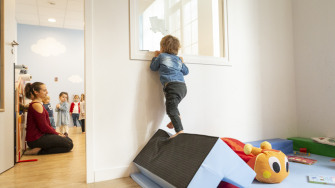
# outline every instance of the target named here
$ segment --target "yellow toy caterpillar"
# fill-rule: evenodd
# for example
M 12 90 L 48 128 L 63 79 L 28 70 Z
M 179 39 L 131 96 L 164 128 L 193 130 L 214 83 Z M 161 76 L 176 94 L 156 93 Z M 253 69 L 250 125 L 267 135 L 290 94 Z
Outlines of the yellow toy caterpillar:
M 253 147 L 251 144 L 245 144 L 240 141 L 236 139 L 224 137 L 225 138 L 221 138 L 239 157 L 243 160 L 255 171 L 257 180 L 264 183 L 279 183 L 285 179 L 289 174 L 289 165 L 288 160 L 285 154 L 277 150 L 273 150 L 271 144 L 266 141 L 261 143 L 260 148 Z M 219 186 L 219 188 L 228 188 L 237 187 L 230 184 L 222 181 Z
M 279 183 L 285 179 L 289 174 L 289 165 L 288 160 L 285 154 L 278 150 L 273 150 L 271 144 L 266 141 L 261 143 L 260 148 L 253 147 L 251 144 L 246 144 L 244 147 L 244 153 L 247 155 L 254 155 L 247 163 L 256 173 L 256 179 L 261 182 L 268 183 Z

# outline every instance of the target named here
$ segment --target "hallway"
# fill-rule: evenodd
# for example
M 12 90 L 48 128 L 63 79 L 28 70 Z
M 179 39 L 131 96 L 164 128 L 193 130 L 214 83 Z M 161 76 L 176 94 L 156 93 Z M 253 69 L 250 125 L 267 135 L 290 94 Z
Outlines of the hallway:
M 86 184 L 85 150 L 85 134 L 81 134 L 81 127 L 70 127 L 69 135 L 74 143 L 74 147 L 72 151 L 68 153 L 48 155 L 30 156 L 23 155 L 21 160 L 38 159 L 36 162 L 26 162 L 18 163 L 12 168 L 1 174 L 0 175 L 0 188 L 50 188 L 48 187 L 68 188 L 72 187 L 79 188 L 104 188 L 110 187 L 125 188 L 140 187 L 130 178 L 124 178 L 108 181 L 90 184 Z

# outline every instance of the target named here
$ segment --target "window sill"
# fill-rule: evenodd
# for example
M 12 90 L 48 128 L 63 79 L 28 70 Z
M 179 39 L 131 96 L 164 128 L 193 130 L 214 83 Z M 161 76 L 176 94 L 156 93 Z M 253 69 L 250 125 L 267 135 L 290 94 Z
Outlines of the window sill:
M 197 56 L 183 55 L 179 55 L 184 58 L 183 59 L 186 65 L 187 64 L 194 64 L 205 65 L 224 66 L 231 66 L 233 65 L 229 62 L 228 58 L 213 57 L 205 56 Z M 136 53 L 131 53 L 131 55 L 130 59 L 133 60 L 138 60 L 151 61 L 154 56 L 154 52 L 150 51 L 137 51 L 135 50 Z

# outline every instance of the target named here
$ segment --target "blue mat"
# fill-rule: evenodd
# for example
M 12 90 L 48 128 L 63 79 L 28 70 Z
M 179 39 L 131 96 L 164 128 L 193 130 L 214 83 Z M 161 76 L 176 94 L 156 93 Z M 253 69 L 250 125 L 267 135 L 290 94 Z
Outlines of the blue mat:
M 246 144 L 248 143 L 254 145 L 252 146 L 257 147 L 259 148 L 261 143 L 264 141 L 269 141 L 267 142 L 271 143 L 273 149 L 282 151 L 284 153 L 287 155 L 291 153 L 293 153 L 293 141 L 291 140 L 289 140 L 277 138 L 275 139 L 259 140 L 260 141 L 247 142 Z
M 308 182 L 308 176 L 335 176 L 335 163 L 329 161 L 333 158 L 317 155 L 312 153 L 309 158 L 318 160 L 312 165 L 301 164 L 299 163 L 290 162 L 289 168 L 290 172 L 289 176 L 282 182 L 278 184 L 269 184 L 261 183 L 255 180 L 248 187 L 256 188 L 260 187 L 267 188 L 299 188 L 301 187 L 306 188 L 331 187 L 335 187 L 334 185 L 317 184 Z M 194 177 L 195 182 L 191 182 L 190 187 L 216 187 L 212 185 L 210 186 L 207 184 L 205 179 L 211 176 L 210 172 L 212 168 L 208 168 L 213 164 L 217 164 L 216 160 L 221 160 L 224 153 L 226 155 L 226 149 L 219 149 L 223 146 L 220 142 L 210 153 L 199 170 Z M 145 169 L 137 165 L 142 173 L 135 173 L 130 176 L 142 187 L 146 188 L 150 188 L 173 187 L 163 180 Z M 281 150 L 287 155 L 293 155 L 293 144 L 291 140 L 279 139 L 267 139 L 272 145 L 273 149 Z M 228 172 L 222 172 L 223 174 L 218 176 L 222 176 L 224 180 L 229 182 L 231 178 L 235 181 L 239 181 L 237 180 L 242 177 L 237 174 L 230 176 L 227 181 L 225 174 Z M 258 140 L 260 141 L 248 142 L 256 147 L 260 146 L 261 142 L 266 140 Z M 233 165 L 230 167 L 225 167 L 223 171 L 228 171 L 231 169 L 238 168 L 238 165 Z M 229 161 L 230 160 L 226 160 L 229 162 L 227 165 L 231 165 Z M 231 156 L 226 159 L 231 158 L 236 158 Z M 242 172 L 245 170 L 241 170 L 238 172 Z M 160 185 L 157 184 L 158 181 Z M 216 149 L 216 147 L 220 147 Z
M 139 185 L 143 188 L 161 188 L 160 186 L 151 180 L 146 176 L 141 173 L 134 173 L 130 175 L 133 180 Z
M 312 154 L 309 158 L 319 160 L 315 164 L 311 165 L 307 165 L 303 164 L 290 162 L 290 174 L 284 181 L 279 184 L 267 184 L 261 183 L 256 180 L 254 180 L 250 187 L 253 188 L 260 188 L 258 187 L 267 188 L 301 188 L 299 187 L 308 188 L 316 188 L 321 187 L 328 188 L 335 187 L 334 185 L 329 185 L 309 183 L 307 180 L 307 176 L 311 175 L 320 176 L 318 175 L 331 176 L 335 176 L 335 163 L 330 162 L 331 157 L 326 157 Z M 141 187 L 146 188 L 162 188 L 156 184 L 149 179 L 141 173 L 138 173 L 130 175 Z
M 253 188 L 260 188 L 258 187 L 267 188 L 323 188 L 334 188 L 334 185 L 329 185 L 309 183 L 306 176 L 312 175 L 319 176 L 319 175 L 330 176 L 335 176 L 335 163 L 329 161 L 333 158 L 313 154 L 308 158 L 319 160 L 312 165 L 307 165 L 298 163 L 290 162 L 290 174 L 284 181 L 279 184 L 267 184 L 261 183 L 256 180 L 254 180 L 250 187 Z M 135 174 L 130 175 L 141 187 L 146 188 L 162 188 L 140 173 Z
M 192 181 L 188 187 L 197 187 L 201 188 L 218 186 L 218 183 L 220 183 L 220 180 L 227 182 L 239 187 L 246 187 L 250 185 L 256 175 L 254 171 L 237 155 L 219 138 L 216 144 L 208 155 L 207 157 L 201 165 L 198 171 L 195 175 Z M 208 182 L 215 182 L 215 178 L 220 178 L 217 184 L 209 185 Z M 208 181 L 212 179 L 214 181 Z

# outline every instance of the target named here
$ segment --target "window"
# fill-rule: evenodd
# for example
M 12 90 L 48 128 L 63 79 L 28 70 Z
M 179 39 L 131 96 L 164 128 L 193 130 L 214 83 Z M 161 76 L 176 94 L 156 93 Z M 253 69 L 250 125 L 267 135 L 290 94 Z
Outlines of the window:
M 228 65 L 228 44 L 226 0 L 130 0 L 130 21 L 131 43 L 131 59 L 151 60 L 154 51 L 160 49 L 160 41 L 163 36 L 170 34 L 179 38 L 181 45 L 181 49 L 178 54 L 183 57 L 186 63 L 212 64 L 215 65 Z

